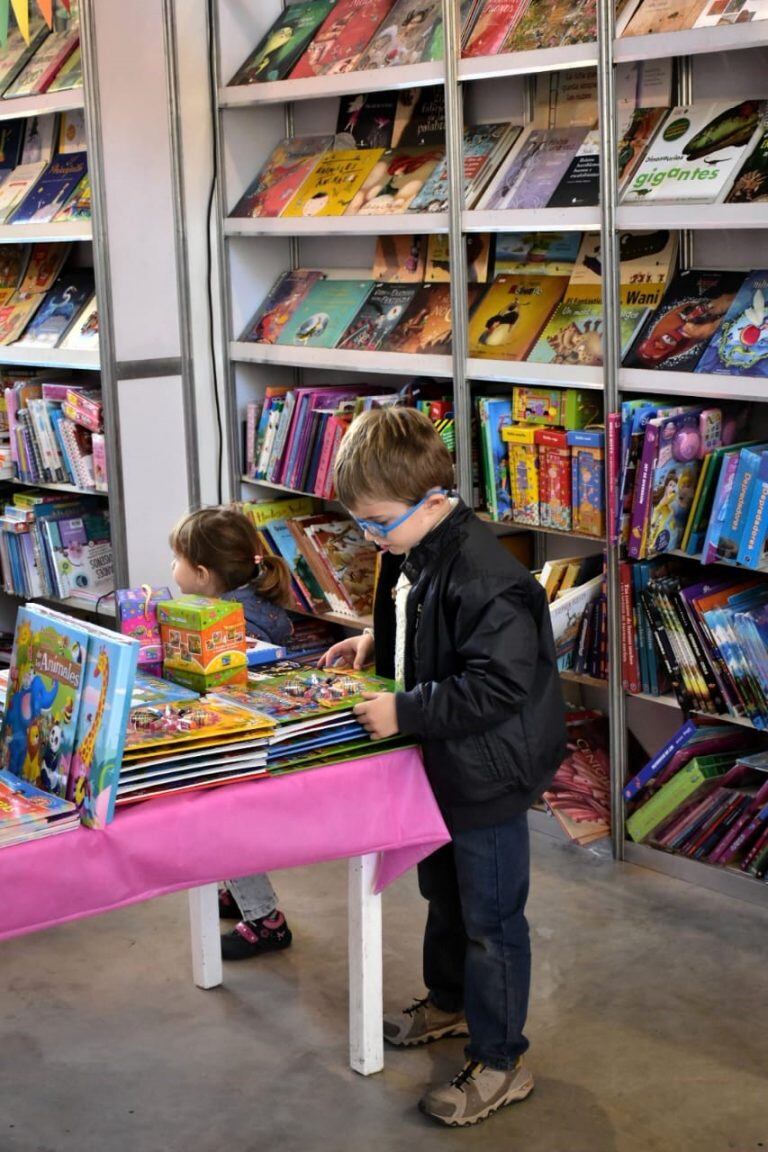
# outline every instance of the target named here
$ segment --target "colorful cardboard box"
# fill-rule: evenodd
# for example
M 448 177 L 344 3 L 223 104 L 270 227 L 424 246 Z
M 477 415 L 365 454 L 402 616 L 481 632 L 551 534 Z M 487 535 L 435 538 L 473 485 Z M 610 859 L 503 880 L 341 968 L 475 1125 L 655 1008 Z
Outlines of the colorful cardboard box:
M 209 687 L 220 673 L 224 674 L 226 682 L 237 681 L 238 672 L 244 680 L 247 667 L 244 612 L 242 606 L 238 602 L 186 595 L 174 600 L 164 601 L 158 605 L 158 617 L 164 649 L 164 675 L 199 691 L 197 681 L 209 681 Z M 197 683 L 177 679 L 176 671 L 193 675 Z

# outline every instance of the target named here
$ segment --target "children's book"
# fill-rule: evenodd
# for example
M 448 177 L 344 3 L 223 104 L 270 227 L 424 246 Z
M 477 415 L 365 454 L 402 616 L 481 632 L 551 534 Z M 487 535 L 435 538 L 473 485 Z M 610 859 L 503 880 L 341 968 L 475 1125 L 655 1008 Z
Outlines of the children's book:
M 671 282 L 660 304 L 643 325 L 625 361 L 626 367 L 671 371 L 692 372 L 711 338 L 719 328 L 745 278 L 744 273 L 734 272 L 686 270 L 678 273 Z
M 217 691 L 216 698 L 236 701 L 238 706 L 266 717 L 280 726 L 341 712 L 351 712 L 352 707 L 363 700 L 363 693 L 393 691 L 395 686 L 392 681 L 367 673 L 346 670 L 342 672 L 311 669 L 265 679 L 247 688 L 228 688 Z
M 75 109 L 66 111 L 60 114 L 56 152 L 61 154 L 87 152 L 87 138 L 84 109 Z
M 52 32 L 45 40 L 18 74 L 16 78 L 3 93 L 3 99 L 38 95 L 47 91 L 57 73 L 79 44 L 79 30 L 76 25 L 60 32 Z
M 278 335 L 276 343 L 281 345 L 334 348 L 373 288 L 373 280 L 317 280 Z
M 34 10 L 30 13 L 29 34 L 29 42 L 25 40 L 17 26 L 10 25 L 7 38 L 0 49 L 0 92 L 5 93 L 11 83 L 49 35 L 49 30 L 40 14 Z
M 424 146 L 439 147 L 444 150 L 446 135 L 445 110 L 445 99 L 443 86 L 429 86 L 419 89 L 406 89 L 400 93 L 400 105 L 404 118 L 408 109 L 410 113 L 403 127 L 398 146 Z
M 717 331 L 711 339 L 696 367 L 696 372 L 706 373 L 768 377 L 768 310 L 765 305 L 768 294 L 768 270 L 752 271 L 744 281 Z
M 18 302 L 0 305 L 0 345 L 4 346 L 16 342 L 40 307 L 44 299 L 42 294 L 30 296 Z
M 464 181 L 465 207 L 472 207 L 485 186 L 496 162 L 508 151 L 521 131 L 519 126 L 506 123 L 494 123 L 466 127 L 464 133 Z M 447 159 L 444 159 L 434 170 L 420 192 L 410 204 L 409 212 L 441 212 L 447 210 L 449 192 Z
M 273 726 L 267 716 L 260 716 L 228 702 L 208 697 L 203 699 L 154 704 L 131 709 L 125 746 L 127 759 L 136 761 L 145 750 L 170 745 L 188 748 L 219 743 L 236 735 L 244 741 L 269 734 Z
M 289 75 L 291 79 L 304 78 L 321 75 L 346 73 L 355 69 L 364 50 L 393 6 L 394 0 L 338 0 Z
M 548 202 L 548 207 L 580 207 L 597 205 L 599 201 L 600 179 L 600 134 L 596 128 L 587 133 Z
M 37 161 L 18 165 L 6 178 L 0 186 L 0 223 L 5 223 L 9 216 L 40 178 L 48 166 L 46 161 L 41 159 Z
M 755 99 L 736 105 L 720 100 L 672 108 L 662 123 L 622 195 L 623 204 L 655 201 L 683 203 L 715 203 L 725 195 L 758 134 L 763 105 Z
M 33 164 L 43 160 L 48 165 L 52 160 L 58 144 L 59 124 L 59 118 L 57 114 L 52 113 L 29 117 L 26 122 L 26 129 L 20 165 Z
M 375 285 L 369 296 L 336 345 L 338 349 L 376 350 L 400 321 L 418 290 L 418 286 L 414 284 L 381 283 Z
M 17 293 L 28 268 L 31 254 L 30 246 L 26 245 L 0 244 L 0 305 L 5 305 L 17 298 Z
M 344 213 L 383 154 L 383 148 L 347 149 L 329 152 L 321 157 L 282 212 L 283 217 L 339 216 Z
M 341 98 L 337 120 L 336 131 L 340 144 L 348 138 L 349 143 L 344 146 L 364 149 L 397 147 L 416 108 L 417 94 L 415 90 L 406 89 L 401 91 L 373 92 Z
M 82 87 L 83 82 L 81 49 L 79 45 L 67 59 L 56 74 L 48 89 L 49 92 L 55 92 L 69 90 Z
M 397 283 L 420 284 L 425 278 L 425 265 L 427 246 L 427 236 L 414 236 L 382 235 L 377 238 L 372 275 L 375 280 Z
M 666 0 L 642 0 L 641 4 L 629 21 L 622 34 L 624 36 L 659 34 L 692 28 L 706 4 L 706 0 L 676 0 L 675 4 Z
M 346 209 L 346 215 L 378 215 L 405 212 L 416 196 L 420 193 L 436 166 L 444 159 L 443 147 L 416 146 L 399 148 L 384 153 L 370 172 Z
M 628 124 L 624 129 L 618 144 L 618 178 L 620 195 L 634 174 L 668 109 L 663 107 L 633 109 Z
M 524 208 L 528 209 L 545 207 L 583 143 L 587 133 L 586 129 L 578 127 L 552 129 L 530 128 L 523 133 L 517 146 L 500 168 L 478 205 L 479 209 L 496 210 Z
M 319 558 L 320 564 L 313 568 L 320 578 L 322 566 L 330 577 L 329 596 L 335 612 L 360 618 L 370 615 L 373 609 L 374 579 L 376 563 L 376 548 L 365 537 L 355 522 L 348 517 L 328 514 L 304 519 L 299 525 Z
M 499 233 L 496 237 L 493 258 L 494 271 L 497 275 L 501 273 L 570 276 L 580 248 L 582 237 L 579 232 L 554 233 Z
M 467 265 L 467 277 L 469 282 L 484 284 L 488 282 L 492 254 L 493 240 L 489 234 L 479 233 L 468 233 L 465 238 Z M 427 258 L 423 279 L 430 282 L 450 281 L 450 242 L 447 234 L 433 234 L 428 237 Z
M 97 351 L 99 347 L 99 333 L 98 310 L 96 297 L 94 294 L 87 302 L 70 327 L 59 346 L 64 349 L 72 351 Z
M 279 216 L 320 158 L 333 145 L 332 135 L 312 135 L 284 139 L 275 149 L 233 209 L 230 215 L 236 217 L 250 218 Z
M 245 342 L 276 343 L 281 331 L 314 284 L 320 279 L 324 277 L 324 273 L 318 270 L 299 269 L 294 271 L 282 273 L 241 334 L 240 340 Z
M 726 198 L 727 203 L 768 202 L 768 126 L 764 126 L 763 131 L 749 156 L 745 160 Z
M 74 517 L 58 519 L 46 519 L 43 525 L 58 595 L 64 598 L 74 595 L 88 595 L 94 599 L 114 589 L 114 571 L 108 519 L 103 513 L 92 513 Z
M 768 19 L 768 3 L 764 0 L 746 0 L 742 3 L 736 0 L 708 0 L 695 22 L 694 27 L 705 27 L 729 24 L 737 24 Z
M 534 50 L 596 40 L 596 0 L 531 0 L 523 16 L 513 25 L 501 48 L 504 53 Z
M 24 120 L 18 119 L 0 123 L 0 178 L 5 178 L 20 162 L 25 126 Z
M 90 220 L 92 213 L 92 206 L 90 178 L 86 172 L 66 202 L 53 218 L 55 222 L 67 222 L 85 220 Z
M 486 507 L 493 521 L 510 520 L 512 511 L 510 493 L 509 460 L 507 445 L 502 438 L 501 430 L 512 423 L 512 406 L 509 399 L 484 397 L 479 397 L 477 401 Z
M 362 70 L 377 69 L 419 63 L 426 54 L 431 36 L 442 14 L 442 0 L 396 0 L 394 6 L 379 27 L 358 62 L 357 67 Z
M 568 283 L 567 277 L 524 275 L 519 276 L 499 275 L 489 286 L 471 316 L 469 323 L 469 341 L 470 355 L 481 358 L 522 360 L 526 358 L 536 339 L 564 294 Z
M 85 152 L 57 154 L 39 180 L 10 215 L 8 222 L 12 224 L 26 222 L 50 222 L 64 206 L 87 171 L 87 154 Z
M 0 763 L 4 770 L 58 796 L 65 796 L 75 740 L 88 646 L 88 633 L 80 623 L 43 609 L 39 605 L 27 604 L 18 610 L 10 670 L 7 703 L 0 733 Z
M 93 294 L 93 273 L 85 270 L 75 270 L 61 275 L 45 298 L 41 306 L 28 326 L 20 342 L 20 346 L 29 346 L 51 348 L 56 347 L 86 303 Z
M 79 827 L 75 806 L 59 796 L 36 787 L 25 780 L 5 771 L 0 771 L 0 847 L 64 830 L 61 826 Z
M 268 82 L 282 79 L 287 76 L 332 8 L 334 0 L 300 0 L 285 7 L 269 30 L 237 71 L 229 82 L 230 86 L 248 85 L 259 82 Z
M 381 348 L 386 351 L 414 353 L 448 354 L 451 348 L 452 324 L 450 284 L 425 284 L 418 290 L 397 326 L 384 339 Z M 477 285 L 469 285 L 470 289 L 477 291 Z
M 487 0 L 476 20 L 471 33 L 461 54 L 467 57 L 478 57 L 496 54 L 500 51 L 506 38 L 527 9 L 529 0 Z
M 71 250 L 72 245 L 56 242 L 41 242 L 33 245 L 27 265 L 18 287 L 18 297 L 22 298 L 34 294 L 47 293 L 53 286 L 62 269 Z

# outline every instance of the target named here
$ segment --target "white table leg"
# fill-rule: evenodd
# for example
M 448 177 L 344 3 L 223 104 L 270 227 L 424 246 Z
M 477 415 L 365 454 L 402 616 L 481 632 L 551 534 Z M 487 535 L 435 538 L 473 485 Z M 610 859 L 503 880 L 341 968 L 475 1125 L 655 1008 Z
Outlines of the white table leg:
M 384 1064 L 382 1021 L 383 1003 L 382 980 L 382 935 L 381 896 L 374 894 L 373 887 L 378 857 L 375 853 L 350 859 L 348 894 L 350 1053 L 351 1068 L 365 1076 L 382 1070 Z
M 199 987 L 206 989 L 221 985 L 223 977 L 218 910 L 218 884 L 210 884 L 189 890 L 190 927 L 194 983 Z

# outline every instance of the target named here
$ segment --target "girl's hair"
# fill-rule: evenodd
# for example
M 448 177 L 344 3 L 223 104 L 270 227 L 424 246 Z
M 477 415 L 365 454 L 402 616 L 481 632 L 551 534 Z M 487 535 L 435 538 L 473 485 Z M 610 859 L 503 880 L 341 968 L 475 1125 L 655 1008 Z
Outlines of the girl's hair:
M 282 558 L 264 554 L 255 526 L 238 505 L 205 508 L 190 512 L 176 524 L 170 535 L 170 545 L 173 551 L 195 567 L 202 566 L 211 570 L 222 580 L 228 592 L 249 583 L 258 595 L 269 601 L 288 606 L 292 603 L 289 568 Z

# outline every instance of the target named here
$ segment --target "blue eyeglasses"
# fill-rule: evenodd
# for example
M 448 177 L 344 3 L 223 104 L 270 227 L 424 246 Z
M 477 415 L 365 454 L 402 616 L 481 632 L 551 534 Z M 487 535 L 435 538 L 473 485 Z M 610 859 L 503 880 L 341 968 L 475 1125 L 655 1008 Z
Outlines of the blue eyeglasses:
M 385 539 L 394 531 L 405 523 L 432 495 L 440 494 L 449 495 L 448 490 L 441 488 L 434 488 L 427 492 L 421 500 L 412 506 L 402 515 L 390 523 L 385 525 L 369 519 L 351 517 L 362 531 L 381 538 Z

